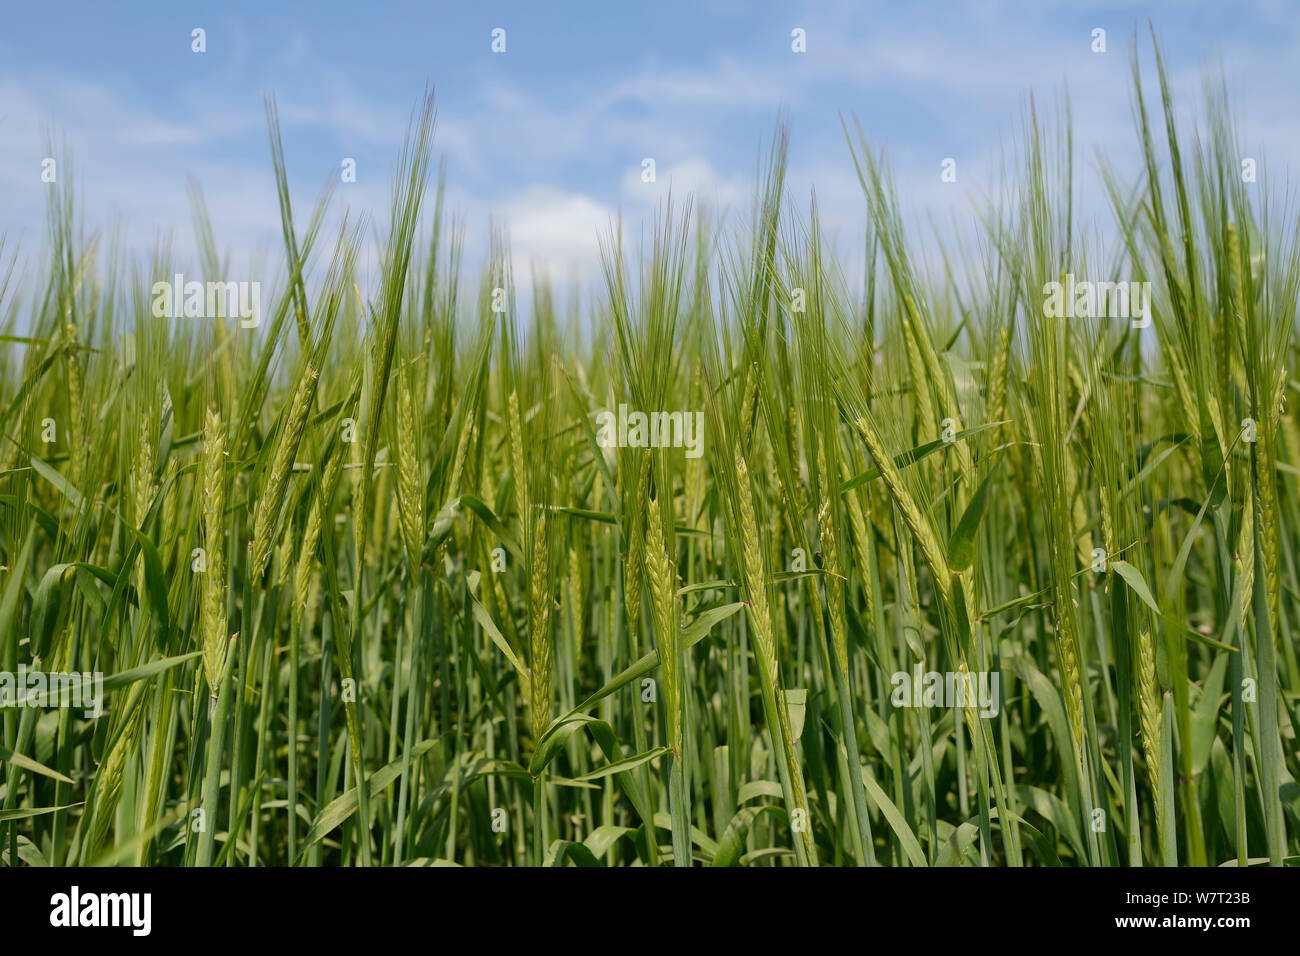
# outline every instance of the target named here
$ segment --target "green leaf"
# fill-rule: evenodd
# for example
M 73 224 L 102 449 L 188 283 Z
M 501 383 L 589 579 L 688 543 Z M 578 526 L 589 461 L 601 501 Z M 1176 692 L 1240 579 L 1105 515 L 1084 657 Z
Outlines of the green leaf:
M 940 439 L 920 445 L 895 457 L 894 462 L 898 468 L 903 469 L 941 450 L 987 429 L 999 426 L 1007 422 L 992 422 L 958 432 L 950 442 Z M 852 490 L 880 477 L 879 468 L 872 467 L 845 482 L 839 487 L 842 494 Z
M 477 599 L 471 593 L 470 597 L 472 614 L 492 642 L 498 647 L 517 673 L 521 681 L 527 681 L 529 677 L 529 669 L 510 646 L 509 643 L 492 620 L 488 612 Z
M 83 805 L 82 803 L 74 803 L 69 805 L 31 809 L 16 809 L 0 810 L 0 823 L 15 820 L 25 819 L 71 809 Z M 70 783 L 73 782 L 65 778 L 58 778 Z
M 1229 658 L 1224 654 L 1217 654 L 1208 675 L 1204 680 L 1198 700 L 1194 707 L 1191 722 L 1191 749 L 1193 773 L 1199 775 L 1208 765 L 1212 744 L 1216 736 L 1217 721 L 1225 698 L 1223 691 L 1225 675 Z
M 111 691 L 178 666 L 201 656 L 201 651 L 195 651 L 183 655 L 161 658 L 144 665 L 119 672 L 104 678 L 103 687 L 105 692 Z
M 144 562 L 144 575 L 147 598 L 151 609 L 153 633 L 160 650 L 164 649 L 166 637 L 170 629 L 169 613 L 165 580 L 161 560 L 157 550 L 150 538 L 137 529 L 131 528 L 140 546 Z
M 35 761 L 0 744 L 0 762 L 8 762 L 16 766 L 37 774 L 68 784 L 75 783 L 72 779 Z
M 635 839 L 636 829 L 629 827 L 605 824 L 595 828 L 582 843 L 597 857 L 601 857 L 613 847 L 617 841 L 624 838 Z
M 436 555 L 439 547 L 446 541 L 454 529 L 456 520 L 459 515 L 459 499 L 450 502 L 438 512 L 432 523 L 428 538 L 422 549 L 421 560 L 425 562 L 431 562 Z
M 177 666 L 201 656 L 201 652 L 196 651 L 183 655 L 159 659 L 138 667 L 125 670 L 103 678 L 101 689 L 103 693 L 108 693 Z M 88 681 L 83 673 L 73 673 L 66 676 L 60 686 L 68 693 L 75 691 L 94 692 L 93 681 Z M 16 706 L 23 706 L 33 694 L 25 694 L 17 699 Z
M 585 725 L 590 725 L 593 733 L 603 732 L 607 741 L 614 738 L 612 728 L 604 721 L 586 714 L 576 713 L 568 715 L 550 726 L 543 734 L 535 749 L 529 765 L 529 773 L 535 776 L 539 775 L 554 758 L 574 731 Z
M 461 504 L 475 514 L 493 533 L 516 559 L 523 560 L 522 551 L 513 536 L 489 506 L 476 496 L 465 494 L 459 499 Z
M 78 511 L 82 506 L 85 497 L 63 475 L 39 458 L 31 456 L 31 463 L 36 472 L 49 481 Z
M 30 526 L 18 557 L 4 573 L 5 577 L 3 591 L 0 595 L 0 646 L 16 646 L 19 640 L 15 635 L 20 600 L 25 594 L 24 582 L 25 574 L 30 562 L 33 549 L 36 531 L 35 526 Z
M 936 866 L 952 867 L 960 866 L 967 850 L 973 846 L 979 834 L 978 827 L 968 820 L 953 828 L 951 832 L 943 842 L 942 848 L 935 862 Z
M 354 786 L 331 802 L 320 812 L 305 836 L 299 850 L 300 860 L 309 848 L 343 823 L 358 809 L 358 789 Z M 400 757 L 369 776 L 368 783 L 368 792 L 371 800 L 377 800 L 385 789 L 400 776 L 404 759 Z M 421 756 L 437 744 L 437 740 L 427 739 L 415 744 L 410 755 L 412 760 Z
M 1075 816 L 1065 802 L 1061 798 L 1038 787 L 1027 785 L 1014 785 L 1013 789 L 1019 802 L 1032 809 L 1054 826 L 1066 839 L 1077 856 L 1081 859 L 1086 859 L 1086 853 Z
M 1115 560 L 1110 562 L 1110 568 L 1117 572 L 1135 593 L 1158 617 L 1161 613 L 1154 599 L 1140 570 L 1134 566 L 1122 560 Z
M 616 676 L 574 708 L 571 712 L 553 723 L 553 727 L 568 716 L 587 709 L 633 681 L 653 671 L 658 665 L 658 650 L 649 652 Z M 688 649 L 701 641 L 717 623 L 733 615 L 745 606 L 743 601 L 711 608 L 703 612 L 681 632 L 680 642 L 683 649 Z
M 572 861 L 574 865 L 581 867 L 601 867 L 605 865 L 583 844 L 570 841 L 557 840 L 552 843 L 548 850 L 545 865 L 549 867 L 562 867 L 567 859 Z
M 668 747 L 658 746 L 639 754 L 621 759 L 613 762 L 588 773 L 570 779 L 574 782 L 581 783 L 603 778 L 630 770 L 640 766 L 670 751 Z
M 974 540 L 987 506 L 989 490 L 997 469 L 993 467 L 988 473 L 971 499 L 950 538 L 948 546 L 948 560 L 951 570 L 955 572 L 965 571 L 971 566 L 974 556 Z
M 35 596 L 32 613 L 33 629 L 33 640 L 31 648 L 33 656 L 43 659 L 48 656 L 53 635 L 68 610 L 68 598 L 72 583 L 66 573 L 76 567 L 76 563 L 68 562 L 51 566 L 42 577 Z
M 787 689 L 779 692 L 786 708 L 789 717 L 792 742 L 797 743 L 801 736 L 805 721 L 807 697 L 807 688 L 801 689 Z
M 717 854 L 717 844 L 697 827 L 693 826 L 690 829 L 691 842 L 700 848 L 704 855 L 711 858 Z M 671 831 L 671 819 L 669 814 L 665 812 L 657 812 L 654 816 L 654 824 L 657 828 L 667 831 Z
M 784 791 L 778 782 L 770 780 L 758 780 L 747 782 L 741 785 L 736 795 L 736 804 L 743 804 L 757 797 L 768 797 L 780 800 L 784 798 Z
M 769 804 L 757 807 L 743 807 L 734 814 L 719 840 L 710 865 L 714 867 L 729 867 L 738 865 L 746 847 L 746 839 L 754 821 L 762 814 L 768 814 L 782 821 L 788 820 L 788 815 L 783 807 Z
M 863 782 L 868 794 L 884 816 L 897 837 L 902 848 L 912 866 L 925 867 L 927 862 L 917 839 L 902 814 L 880 786 L 867 768 L 863 767 L 861 771 Z

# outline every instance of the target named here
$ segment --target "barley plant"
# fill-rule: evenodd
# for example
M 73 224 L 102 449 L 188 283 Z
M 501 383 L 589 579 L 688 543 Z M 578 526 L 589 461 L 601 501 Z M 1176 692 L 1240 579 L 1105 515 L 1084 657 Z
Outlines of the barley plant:
M 0 257 L 0 671 L 11 676 L 0 718 L 0 860 L 13 865 L 902 865 L 1277 865 L 1300 862 L 1300 674 L 1293 617 L 1300 617 L 1300 438 L 1294 391 L 1300 236 L 1285 190 L 1241 179 L 1228 99 L 1213 83 L 1189 126 L 1152 47 L 1148 70 L 1134 56 L 1132 168 L 1101 166 L 1103 230 L 1082 221 L 1067 100 L 1048 111 L 1029 100 L 998 191 L 980 201 L 973 238 L 944 247 L 906 225 L 885 153 L 849 118 L 842 161 L 859 175 L 868 227 L 864 262 L 837 258 L 812 199 L 788 193 L 784 124 L 762 153 L 752 207 L 722 217 L 701 197 L 674 196 L 640 234 L 609 227 L 598 288 L 568 296 L 539 276 L 520 289 L 502 230 L 478 276 L 463 268 L 464 226 L 445 212 L 431 96 L 416 107 L 385 218 L 342 214 L 329 188 L 310 211 L 292 208 L 274 101 L 267 116 L 286 249 L 256 330 L 231 317 L 157 316 L 151 285 L 184 269 L 165 244 L 139 269 L 83 225 L 66 176 L 52 196 L 39 269 L 19 270 L 13 244 Z M 1054 281 L 1149 282 L 1149 308 L 1120 317 L 1050 307 Z M 191 194 L 201 273 L 227 270 L 197 185 Z M 49 691 L 89 691 L 102 674 L 101 713 L 47 703 Z M 374 241 L 377 272 L 362 274 L 361 251 Z M 619 423 L 619 407 L 662 416 Z

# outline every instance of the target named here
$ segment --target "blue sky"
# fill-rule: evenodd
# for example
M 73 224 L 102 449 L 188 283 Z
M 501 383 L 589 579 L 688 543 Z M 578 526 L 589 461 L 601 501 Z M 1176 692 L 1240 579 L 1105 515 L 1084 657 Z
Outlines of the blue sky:
M 118 225 L 130 251 L 146 255 L 159 234 L 171 233 L 183 261 L 193 247 L 185 180 L 193 175 L 204 188 L 220 243 L 240 262 L 262 247 L 278 257 L 280 239 L 261 101 L 265 92 L 278 96 L 296 207 L 303 218 L 324 179 L 348 156 L 357 159 L 358 183 L 340 186 L 339 200 L 385 220 L 389 180 L 410 112 L 428 82 L 437 90 L 437 147 L 448 162 L 448 198 L 467 226 L 469 264 L 482 253 L 491 216 L 508 225 L 518 272 L 531 264 L 595 281 L 598 233 L 620 211 L 632 225 L 645 218 L 672 185 L 716 206 L 742 211 L 752 188 L 756 157 L 782 109 L 792 125 L 791 188 L 801 198 L 815 185 L 826 222 L 852 250 L 863 219 L 862 201 L 839 116 L 856 116 L 872 144 L 887 147 L 910 216 L 969 220 L 973 202 L 989 187 L 1031 89 L 1042 103 L 1067 86 L 1073 101 L 1080 161 L 1089 169 L 1099 148 L 1123 170 L 1134 166 L 1127 60 L 1134 31 L 1154 22 L 1183 106 L 1193 106 L 1206 70 L 1223 66 L 1234 94 L 1246 153 L 1267 156 L 1274 176 L 1284 175 L 1300 146 L 1294 91 L 1300 87 L 1300 25 L 1292 4 L 1179 2 L 775 3 L 735 0 L 564 3 L 547 0 L 511 2 L 121 2 L 11 3 L 0 21 L 0 228 L 29 255 L 41 253 L 46 192 L 39 175 L 48 133 L 67 144 L 86 225 Z M 958 159 L 958 183 L 939 182 L 942 158 Z M 1089 50 L 1094 27 L 1107 29 L 1107 54 Z M 644 157 L 656 158 L 657 183 L 640 182 Z M 205 29 L 207 53 L 191 53 L 191 29 Z M 491 53 L 491 30 L 506 29 L 506 53 Z M 791 29 L 805 30 L 807 53 L 791 51 Z

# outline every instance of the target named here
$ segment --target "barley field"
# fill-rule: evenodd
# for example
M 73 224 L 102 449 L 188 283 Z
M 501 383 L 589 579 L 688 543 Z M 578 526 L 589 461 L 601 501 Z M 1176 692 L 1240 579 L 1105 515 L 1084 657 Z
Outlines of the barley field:
M 482 271 L 465 268 L 463 225 L 446 209 L 432 93 L 417 102 L 386 214 L 342 216 L 330 187 L 311 209 L 292 208 L 275 105 L 266 110 L 288 266 L 263 286 L 260 326 L 157 308 L 157 280 L 229 274 L 200 189 L 191 195 L 200 262 L 177 263 L 166 245 L 137 265 L 82 221 L 68 176 L 52 189 L 38 269 L 21 269 L 14 244 L 0 251 L 0 657 L 0 859 L 10 866 L 1018 866 L 1280 865 L 1300 863 L 1300 674 L 1293 618 L 1300 614 L 1300 403 L 1293 401 L 1300 251 L 1295 202 L 1267 175 L 1243 182 L 1230 104 L 1214 82 L 1189 125 L 1150 46 L 1133 64 L 1135 178 L 1104 166 L 1105 243 L 1081 221 L 1069 107 L 1027 100 L 1001 190 L 981 203 L 975 241 L 949 246 L 907 226 L 885 151 L 846 114 L 842 162 L 857 171 L 868 225 L 865 262 L 835 255 L 813 198 L 786 190 L 788 132 L 780 122 L 762 150 L 750 208 L 720 215 L 705 196 L 674 195 L 644 227 L 614 224 L 602 239 L 603 282 L 577 296 L 514 270 L 504 229 Z M 56 683 L 65 697 L 97 695 L 100 708 L 49 705 Z

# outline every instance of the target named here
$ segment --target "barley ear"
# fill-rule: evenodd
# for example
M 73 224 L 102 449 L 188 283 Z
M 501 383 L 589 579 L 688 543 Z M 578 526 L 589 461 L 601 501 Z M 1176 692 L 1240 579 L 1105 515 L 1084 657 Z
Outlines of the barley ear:
M 648 450 L 644 450 L 639 462 L 637 483 L 628 520 L 629 524 L 627 559 L 624 568 L 624 602 L 628 629 L 633 638 L 638 636 L 640 629 L 641 601 L 645 559 L 645 526 L 641 503 L 648 501 L 651 466 L 651 455 Z
M 399 524 L 412 574 L 418 569 L 424 540 L 424 521 L 423 482 L 421 478 L 416 439 L 417 426 L 410 389 L 404 376 L 399 376 L 399 386 L 397 390 L 396 436 L 397 490 Z
M 551 596 L 549 582 L 550 575 L 546 512 L 542 509 L 537 516 L 532 545 L 533 551 L 529 579 L 530 704 L 532 711 L 532 732 L 535 741 L 540 739 L 550 719 L 552 673 Z
M 803 815 L 806 825 L 795 834 L 799 857 L 806 865 L 816 865 L 816 848 L 812 836 L 802 769 L 798 759 L 781 681 L 771 607 L 768 598 L 768 577 L 759 536 L 747 463 L 738 451 L 734 457 L 739 489 L 739 509 L 743 573 L 753 631 L 755 654 L 763 690 L 765 712 L 774 744 L 780 751 L 778 764 L 787 788 L 787 809 L 793 815 L 796 810 Z
M 213 407 L 206 415 L 203 432 L 202 467 L 202 511 L 206 565 L 201 586 L 201 626 L 204 672 L 212 698 L 216 697 L 224 672 L 228 648 L 225 558 L 225 522 L 224 433 L 219 413 Z
M 271 466 L 268 478 L 255 508 L 252 568 L 252 577 L 255 582 L 260 581 L 270 560 L 273 543 L 272 536 L 279 518 L 289 477 L 315 395 L 316 370 L 308 363 L 299 379 Z
M 317 549 L 327 511 L 331 506 L 334 492 L 340 475 L 341 451 L 336 448 L 325 463 L 310 509 L 295 569 L 294 592 L 296 606 L 299 611 L 303 610 L 309 602 Z
M 681 709 L 682 705 L 682 676 L 675 589 L 675 569 L 665 543 L 661 510 L 657 502 L 651 501 L 646 518 L 646 567 L 662 676 L 664 686 L 669 746 L 675 754 L 682 751 Z
M 1161 760 L 1161 697 L 1156 669 L 1154 642 L 1149 631 L 1144 628 L 1139 633 L 1137 644 L 1138 667 L 1137 684 L 1139 699 L 1140 734 L 1149 785 L 1151 787 L 1159 838 L 1162 846 L 1165 840 L 1164 827 L 1164 814 L 1158 811 L 1164 805 L 1160 770 Z
M 927 518 L 903 482 L 902 476 L 892 458 L 887 454 L 878 434 L 866 418 L 860 416 L 855 421 L 855 427 L 867 448 L 885 485 L 918 545 L 934 579 L 935 586 L 946 604 L 951 607 L 951 573 L 938 539 Z

